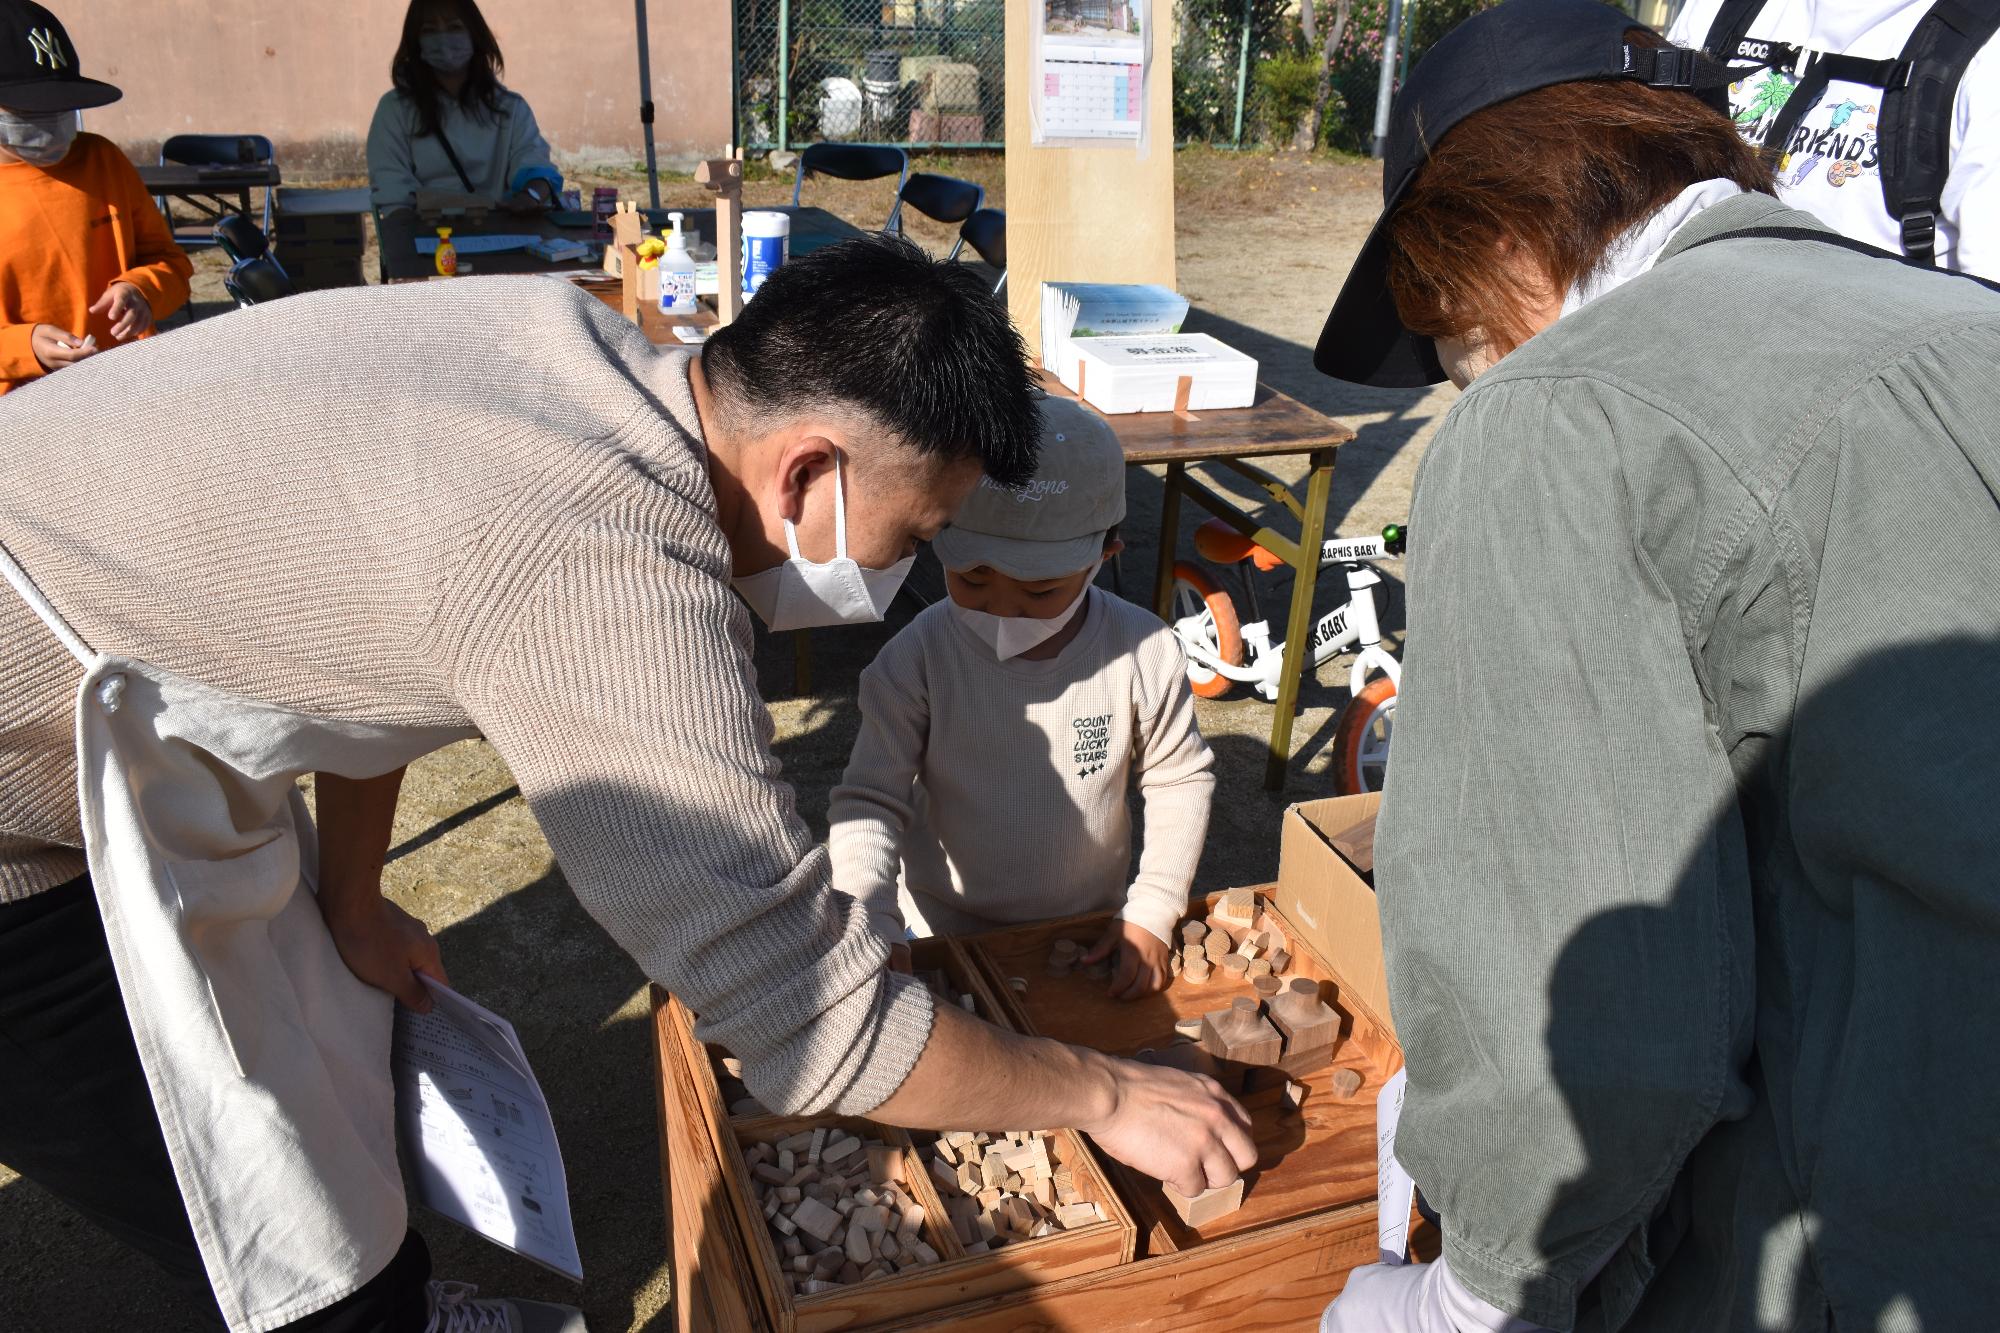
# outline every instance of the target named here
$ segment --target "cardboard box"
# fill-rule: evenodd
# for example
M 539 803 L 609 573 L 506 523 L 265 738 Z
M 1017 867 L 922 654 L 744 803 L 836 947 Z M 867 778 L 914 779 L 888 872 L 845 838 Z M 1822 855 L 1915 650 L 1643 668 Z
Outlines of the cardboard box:
M 1307 939 L 1364 1005 L 1386 1024 L 1391 1020 L 1377 900 L 1373 890 L 1335 849 L 1331 840 L 1376 815 L 1382 797 L 1377 793 L 1299 803 L 1288 808 L 1283 818 L 1279 877 L 1275 898 L 1280 911 Z

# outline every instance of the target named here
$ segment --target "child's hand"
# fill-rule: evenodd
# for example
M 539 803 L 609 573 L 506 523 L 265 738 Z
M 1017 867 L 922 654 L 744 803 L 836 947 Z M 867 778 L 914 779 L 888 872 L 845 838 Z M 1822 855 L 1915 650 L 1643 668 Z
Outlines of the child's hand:
M 112 322 L 111 335 L 121 342 L 149 331 L 153 326 L 153 314 L 149 302 L 136 286 L 129 282 L 113 281 L 89 309 L 91 314 L 105 314 Z
M 31 350 L 44 370 L 52 372 L 91 356 L 98 350 L 94 343 L 51 324 L 44 323 L 35 325 L 31 333 Z
M 1165 989 L 1170 982 L 1168 946 L 1144 928 L 1124 920 L 1113 920 L 1099 941 L 1080 960 L 1086 967 L 1117 952 L 1108 994 L 1114 999 L 1133 999 Z

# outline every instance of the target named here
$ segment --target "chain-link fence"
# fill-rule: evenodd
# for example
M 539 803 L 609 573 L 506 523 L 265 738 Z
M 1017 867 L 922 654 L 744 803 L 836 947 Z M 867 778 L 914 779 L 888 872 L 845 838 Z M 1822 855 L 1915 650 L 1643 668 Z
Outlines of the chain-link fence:
M 735 0 L 737 142 L 750 150 L 797 148 L 820 140 L 953 147 L 1000 147 L 1004 129 L 1004 0 Z
M 748 150 L 795 149 L 817 141 L 889 143 L 942 148 L 1001 147 L 1004 133 L 1004 5 L 1008 0 L 735 0 L 736 141 Z M 1339 0 L 1160 0 L 1173 8 L 1173 133 L 1177 143 L 1276 148 L 1310 146 L 1326 36 L 1338 26 L 1318 136 L 1319 146 L 1365 152 L 1370 146 L 1389 0 L 1350 0 L 1343 18 Z M 1498 0 L 1405 0 L 1403 68 L 1458 22 Z

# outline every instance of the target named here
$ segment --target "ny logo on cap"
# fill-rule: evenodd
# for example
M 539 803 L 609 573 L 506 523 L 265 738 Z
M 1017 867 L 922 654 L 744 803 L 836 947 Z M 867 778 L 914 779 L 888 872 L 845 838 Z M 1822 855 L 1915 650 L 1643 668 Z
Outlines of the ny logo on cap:
M 38 67 L 46 63 L 51 70 L 61 69 L 69 63 L 60 40 L 52 29 L 42 28 L 28 30 L 28 39 Z

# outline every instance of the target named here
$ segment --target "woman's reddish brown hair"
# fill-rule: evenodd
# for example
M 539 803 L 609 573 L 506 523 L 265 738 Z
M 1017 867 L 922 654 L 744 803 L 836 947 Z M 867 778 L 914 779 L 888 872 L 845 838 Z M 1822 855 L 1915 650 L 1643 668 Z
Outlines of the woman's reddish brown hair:
M 1731 180 L 1748 190 L 1773 193 L 1771 167 L 1724 116 L 1685 92 L 1658 90 L 1620 79 L 1556 84 L 1483 109 L 1455 125 L 1436 146 L 1392 220 L 1388 284 L 1402 321 L 1413 332 L 1432 337 L 1462 337 L 1478 329 L 1502 356 L 1534 334 L 1531 312 L 1564 294 L 1599 263 L 1612 240 L 1693 184 L 1716 177 Z M 1633 45 L 1665 45 L 1651 30 L 1633 29 L 1626 36 Z M 1509 253 L 1527 258 L 1526 266 L 1498 262 Z

